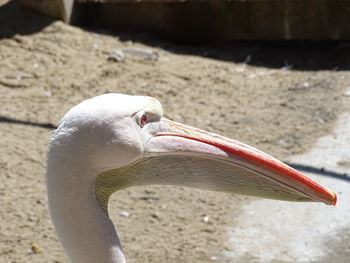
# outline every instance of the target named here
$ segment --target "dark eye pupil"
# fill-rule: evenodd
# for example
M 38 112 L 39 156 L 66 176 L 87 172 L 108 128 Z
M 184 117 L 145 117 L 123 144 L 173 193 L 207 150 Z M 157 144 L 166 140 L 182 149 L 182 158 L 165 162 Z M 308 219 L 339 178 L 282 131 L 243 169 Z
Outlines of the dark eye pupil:
M 141 118 L 140 123 L 141 127 L 142 127 L 147 124 L 147 119 L 146 115 L 143 115 Z

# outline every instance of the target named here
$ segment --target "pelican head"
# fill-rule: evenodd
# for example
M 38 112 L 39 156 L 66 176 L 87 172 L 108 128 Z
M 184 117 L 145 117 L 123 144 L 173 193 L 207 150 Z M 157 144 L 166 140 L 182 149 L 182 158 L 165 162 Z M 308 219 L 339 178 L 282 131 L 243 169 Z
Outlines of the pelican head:
M 120 94 L 106 94 L 85 101 L 74 107 L 64 116 L 58 128 L 53 134 L 48 155 L 47 181 L 50 212 L 58 235 L 63 246 L 72 262 L 104 262 L 113 263 L 126 261 L 114 228 L 108 216 L 107 206 L 110 195 L 114 192 L 130 186 L 152 184 L 175 185 L 274 199 L 293 201 L 315 201 L 335 205 L 337 196 L 331 191 L 267 154 L 241 142 L 172 121 L 163 117 L 163 110 L 159 101 L 154 98 L 145 96 L 131 96 Z

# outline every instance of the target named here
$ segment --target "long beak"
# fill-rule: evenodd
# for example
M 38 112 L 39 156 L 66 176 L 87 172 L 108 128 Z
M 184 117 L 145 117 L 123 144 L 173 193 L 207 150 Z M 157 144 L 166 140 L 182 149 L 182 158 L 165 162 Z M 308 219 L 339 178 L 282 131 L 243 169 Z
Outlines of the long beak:
M 153 162 L 151 166 L 157 166 L 157 177 L 161 171 L 164 184 L 175 184 L 212 190 L 229 192 L 266 198 L 294 201 L 316 201 L 335 206 L 337 198 L 335 193 L 271 156 L 246 144 L 215 134 L 161 118 L 159 132 L 147 141 L 148 153 L 147 157 L 154 159 L 161 157 L 161 161 Z

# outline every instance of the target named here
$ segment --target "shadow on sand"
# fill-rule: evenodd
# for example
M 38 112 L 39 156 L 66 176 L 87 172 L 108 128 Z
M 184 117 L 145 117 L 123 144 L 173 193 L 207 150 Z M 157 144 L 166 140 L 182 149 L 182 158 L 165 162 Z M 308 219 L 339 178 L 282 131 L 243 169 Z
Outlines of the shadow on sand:
M 6 38 L 10 38 L 16 35 L 28 35 L 33 34 L 39 32 L 44 28 L 51 24 L 55 20 L 39 15 L 32 11 L 21 8 L 20 5 L 19 0 L 12 0 L 1 6 L 0 7 L 0 40 Z
M 132 41 L 141 42 L 154 47 L 159 47 L 174 53 L 201 56 L 224 61 L 247 64 L 260 67 L 277 68 L 287 67 L 293 70 L 350 70 L 350 41 L 233 41 L 224 43 L 194 42 L 177 41 L 176 39 L 163 38 L 159 38 L 155 32 L 150 31 L 143 33 L 132 31 L 125 32 L 117 31 L 112 28 L 103 27 L 85 27 L 85 30 L 91 31 L 95 33 L 108 34 L 117 37 L 123 41 Z M 34 13 L 33 11 L 20 8 L 18 1 L 14 0 L 4 5 L 0 6 L 0 39 L 6 38 L 10 38 L 17 34 L 22 35 L 32 34 L 40 31 L 51 24 L 54 20 Z

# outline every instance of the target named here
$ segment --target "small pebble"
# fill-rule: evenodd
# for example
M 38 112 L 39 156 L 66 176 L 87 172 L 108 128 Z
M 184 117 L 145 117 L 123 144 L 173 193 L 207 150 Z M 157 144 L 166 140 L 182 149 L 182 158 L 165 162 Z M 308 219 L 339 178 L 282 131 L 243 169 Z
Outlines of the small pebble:
M 41 249 L 37 246 L 39 245 L 33 244 L 32 243 L 31 248 L 32 253 L 37 254 L 38 254 L 42 253 L 42 249 Z
M 235 71 L 239 73 L 241 73 L 245 71 L 245 66 L 243 66 L 235 68 Z
M 209 258 L 213 261 L 215 261 L 219 260 L 219 257 L 218 256 L 212 256 Z
M 207 215 L 203 217 L 203 222 L 208 223 L 209 221 L 209 215 L 208 217 Z
M 324 125 L 322 124 L 325 124 L 325 121 L 323 119 L 319 118 L 317 118 L 317 120 L 320 124 Z
M 120 214 L 122 216 L 129 217 L 130 215 L 130 213 L 129 212 L 124 210 L 125 211 L 121 211 Z
M 306 88 L 310 87 L 310 83 L 308 82 L 304 82 L 300 85 L 302 85 L 302 87 Z
M 158 55 L 157 53 L 151 50 L 142 48 L 131 47 L 129 48 L 124 48 L 120 49 L 125 55 L 126 56 L 138 57 L 139 58 L 149 60 L 157 60 L 159 56 Z
M 125 47 L 127 48 L 122 48 L 114 51 L 109 54 L 108 59 L 110 60 L 119 61 L 117 62 L 122 61 L 127 57 L 131 57 L 148 60 L 157 60 L 160 56 L 155 52 L 151 50 L 142 48 L 130 47 Z
M 108 56 L 108 60 L 117 61 L 115 62 L 120 62 L 124 60 L 125 56 L 123 52 L 121 51 L 115 51 L 111 52 Z
M 281 139 L 276 142 L 280 145 L 286 145 L 286 141 L 282 139 Z
M 343 93 L 344 96 L 349 97 L 350 97 L 350 89 L 349 89 Z
M 51 97 L 51 95 L 52 95 L 50 91 L 43 91 L 43 95 L 46 97 Z

